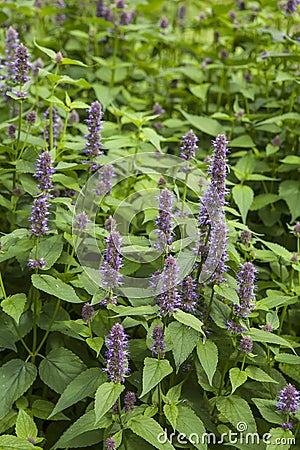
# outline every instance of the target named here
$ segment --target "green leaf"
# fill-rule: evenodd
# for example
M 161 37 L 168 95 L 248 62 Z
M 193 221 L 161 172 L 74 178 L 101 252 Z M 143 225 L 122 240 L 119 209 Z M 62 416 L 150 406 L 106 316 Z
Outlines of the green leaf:
M 1 450 L 42 450 L 41 447 L 34 446 L 34 445 L 27 441 L 27 439 L 22 439 L 15 436 L 9 435 L 3 435 L 1 436 L 0 437 L 0 446 Z
M 300 363 L 300 358 L 299 356 L 286 353 L 280 353 L 276 355 L 275 356 L 275 360 L 282 363 L 290 364 L 295 365 L 299 365 Z
M 174 431 L 176 428 L 177 421 L 178 415 L 179 415 L 177 406 L 173 404 L 165 404 L 163 408 L 164 413 L 167 419 L 170 423 Z
M 287 204 L 290 211 L 291 216 L 291 222 L 295 221 L 300 214 L 300 204 L 299 200 L 300 192 L 300 185 L 299 181 L 293 180 L 286 180 L 281 182 L 279 188 L 279 196 L 284 199 Z
M 205 334 L 202 329 L 203 323 L 197 318 L 191 314 L 187 313 L 183 311 L 180 310 L 173 314 L 174 317 L 177 321 L 186 325 L 201 333 L 201 334 L 205 336 Z
M 162 359 L 160 360 L 153 358 L 146 357 L 145 360 L 143 372 L 143 390 L 140 396 L 141 398 L 152 389 L 163 379 L 173 371 L 173 370 L 168 360 L 164 360 Z
M 66 348 L 61 347 L 51 350 L 50 353 L 41 362 L 39 368 L 39 375 L 43 382 L 56 392 L 62 394 L 67 387 L 80 373 L 86 369 L 85 365 L 78 356 Z
M 290 449 L 291 445 L 295 443 L 295 439 L 293 433 L 289 430 L 285 430 L 281 427 L 277 427 L 279 428 L 272 428 L 269 430 L 270 438 L 268 443 L 267 444 L 266 450 L 286 450 Z
M 208 378 L 210 385 L 212 385 L 212 380 L 216 370 L 218 362 L 218 348 L 214 342 L 210 340 L 206 340 L 204 344 L 200 339 L 197 345 L 197 353 L 200 363 L 204 370 Z
M 26 439 L 31 438 L 36 439 L 38 434 L 38 430 L 36 425 L 34 421 L 31 416 L 26 413 L 23 409 L 20 409 L 17 417 L 16 426 L 16 434 L 18 438 Z
M 52 402 L 44 400 L 38 399 L 33 402 L 32 407 L 32 415 L 40 419 L 47 420 L 53 410 L 55 406 Z M 50 417 L 52 421 L 65 420 L 70 420 L 66 415 L 62 413 L 59 413 L 54 416 Z
M 18 325 L 19 321 L 19 320 L 24 310 L 27 298 L 26 299 L 26 294 L 22 293 L 18 293 L 20 294 L 15 294 L 5 299 L 1 302 L 1 306 L 4 312 L 15 320 Z
M 253 380 L 261 382 L 265 382 L 278 383 L 277 381 L 272 378 L 265 372 L 261 369 L 255 366 L 249 365 L 245 370 L 245 372 L 249 378 L 253 379 Z
M 72 286 L 68 285 L 59 279 L 53 277 L 49 275 L 45 275 L 33 274 L 32 279 L 33 286 L 40 290 L 56 297 L 62 300 L 72 303 L 83 303 L 77 295 L 75 291 Z
M 125 386 L 119 383 L 107 382 L 99 386 L 96 392 L 95 399 L 95 418 L 97 424 L 102 418 L 111 408 L 119 397 L 125 388 Z
M 223 396 L 216 399 L 216 405 L 218 409 L 227 420 L 236 428 L 241 421 L 247 424 L 247 432 L 256 432 L 256 424 L 250 408 L 248 404 L 245 400 L 240 397 L 236 395 L 231 395 L 226 397 Z
M 97 359 L 99 355 L 104 342 L 104 339 L 101 337 L 95 337 L 93 338 L 88 338 L 87 337 L 86 342 L 90 348 L 94 350 L 96 353 Z
M 97 389 L 100 384 L 103 383 L 106 376 L 100 368 L 91 368 L 84 371 L 71 381 L 62 394 L 57 403 L 55 407 L 51 413 L 49 419 L 55 415 L 59 412 L 80 401 L 89 396 L 93 395 Z
M 270 204 L 272 204 L 281 199 L 280 198 L 278 195 L 269 193 L 265 193 L 267 194 L 262 194 L 255 196 L 250 209 L 253 211 L 259 210 L 260 209 Z
M 104 417 L 96 426 L 95 421 L 95 410 L 90 410 L 90 411 L 81 416 L 79 419 L 68 428 L 54 445 L 52 448 L 53 450 L 57 449 L 74 448 L 84 448 L 91 445 L 99 443 L 103 438 L 103 433 L 101 428 L 107 428 L 111 425 L 111 421 Z
M 88 67 L 87 65 L 80 61 L 68 58 L 64 58 L 66 57 L 62 58 L 61 63 L 64 65 L 76 65 L 84 67 Z
M 276 411 L 277 402 L 274 400 L 258 398 L 252 398 L 252 400 L 259 411 L 264 420 L 268 422 L 277 424 L 281 424 L 283 420 L 282 415 L 279 411 Z
M 192 126 L 198 129 L 204 133 L 214 137 L 220 134 L 224 131 L 222 126 L 220 125 L 218 121 L 209 117 L 192 115 L 185 112 L 181 109 L 179 109 L 182 114 L 188 121 Z
M 57 54 L 58 53 L 53 50 L 39 45 L 38 45 L 36 41 L 34 41 L 34 45 L 42 52 L 48 56 L 52 59 L 54 60 Z
M 164 440 L 165 432 L 162 428 L 154 419 L 141 415 L 137 415 L 129 420 L 128 427 L 137 435 L 141 437 L 148 442 L 154 447 L 160 450 L 175 450 L 171 443 L 167 440 L 163 443 L 159 442 Z
M 247 381 L 247 375 L 245 371 L 243 371 L 236 367 L 232 368 L 231 368 L 229 372 L 229 377 L 231 382 L 232 388 L 232 393 L 231 391 L 232 395 L 236 389 Z
M 242 135 L 230 141 L 230 147 L 250 148 L 256 147 L 255 146 L 255 144 L 252 139 L 249 135 Z
M 45 238 L 39 243 L 39 247 L 38 252 L 39 258 L 44 257 L 46 264 L 44 270 L 50 269 L 60 256 L 62 252 L 63 246 L 63 239 L 61 235 L 56 235 Z M 33 248 L 30 254 L 30 259 L 35 259 L 35 248 Z
M 156 149 L 161 150 L 160 142 L 163 140 L 163 137 L 157 134 L 156 131 L 151 128 L 143 128 L 142 132 L 145 139 L 151 143 L 154 147 Z
M 254 328 L 250 328 L 249 332 L 248 333 L 252 338 L 253 341 L 262 342 L 278 345 L 285 347 L 293 348 L 291 344 L 287 341 L 281 337 L 267 331 L 261 330 Z
M 35 366 L 29 362 L 25 362 L 19 359 L 13 359 L 1 366 L 0 369 L 0 384 L 2 395 L 0 406 L 0 419 L 4 417 L 10 409 L 14 401 L 26 392 L 33 383 L 37 375 L 37 371 Z
M 207 93 L 209 88 L 211 84 L 209 83 L 204 83 L 200 85 L 191 85 L 189 88 L 192 94 L 197 97 L 201 99 L 204 103 L 206 101 Z
M 290 259 L 292 255 L 290 252 L 280 245 L 275 243 L 268 242 L 261 240 L 262 243 L 271 250 L 278 256 L 288 261 L 290 261 Z
M 178 406 L 178 411 L 179 413 L 177 421 L 176 430 L 180 433 L 185 434 L 187 442 L 190 437 L 190 442 L 199 450 L 206 450 L 207 446 L 206 441 L 202 442 L 203 438 L 205 435 L 206 431 L 201 419 L 197 416 L 193 410 L 187 407 L 183 406 Z
M 238 207 L 242 217 L 243 223 L 247 222 L 246 221 L 247 215 L 253 201 L 254 197 L 254 193 L 252 189 L 248 186 L 244 185 L 237 185 L 233 187 L 232 192 L 233 198 Z
M 172 350 L 176 366 L 177 371 L 182 363 L 184 362 L 191 353 L 195 347 L 199 339 L 199 333 L 193 329 L 188 327 L 181 323 L 176 322 L 172 322 L 167 328 L 167 332 L 171 339 L 173 344 Z
M 300 165 L 300 157 L 295 155 L 289 155 L 284 158 L 285 159 L 280 160 L 282 163 L 296 165 Z

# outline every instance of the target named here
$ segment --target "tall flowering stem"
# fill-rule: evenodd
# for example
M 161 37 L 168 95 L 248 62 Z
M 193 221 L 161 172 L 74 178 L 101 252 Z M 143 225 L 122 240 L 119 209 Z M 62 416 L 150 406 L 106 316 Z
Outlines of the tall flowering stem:
M 121 284 L 122 276 L 119 271 L 122 266 L 122 260 L 120 252 L 122 241 L 119 231 L 112 230 L 110 234 L 106 241 L 107 243 L 107 247 L 105 253 L 103 262 L 100 268 L 101 277 L 103 286 L 111 292 L 117 287 Z
M 56 137 L 57 139 L 58 131 L 58 115 L 56 110 L 51 103 L 49 108 L 46 111 L 44 115 L 47 121 L 45 129 L 45 137 L 47 144 L 48 150 L 50 150 L 55 147 L 57 146 Z
M 6 72 L 6 77 L 8 82 L 12 82 L 14 77 L 14 65 L 15 51 L 16 49 L 19 45 L 19 36 L 17 31 L 13 27 L 9 27 L 7 30 L 6 34 L 5 45 L 5 52 L 6 58 L 5 62 Z
M 172 193 L 166 188 L 161 191 L 159 198 L 159 208 L 158 215 L 156 219 L 155 223 L 158 229 L 156 232 L 158 236 L 157 242 L 155 246 L 158 250 L 163 251 L 171 244 L 173 239 L 172 237 L 173 233 L 172 228 Z
M 197 144 L 198 140 L 197 136 L 194 133 L 192 129 L 182 138 L 180 149 L 181 151 L 181 157 L 186 161 L 186 165 L 182 169 L 185 173 L 185 177 L 183 191 L 182 205 L 181 214 L 183 214 L 187 191 L 187 185 L 188 175 L 190 170 L 188 166 L 188 161 L 195 157 L 195 153 L 198 148 Z
M 196 285 L 195 281 L 191 275 L 190 275 L 186 277 L 185 277 L 181 283 L 181 294 L 180 292 L 181 300 L 181 305 L 182 309 L 188 312 L 193 312 L 195 311 L 197 298 L 198 298 L 196 290 Z
M 255 296 L 254 292 L 255 288 L 255 273 L 256 271 L 254 265 L 250 262 L 246 262 L 242 267 L 237 276 L 238 280 L 238 296 L 240 301 L 240 305 L 234 305 L 235 313 L 241 317 L 246 318 L 249 314 L 254 309 L 255 305 Z
M 151 347 L 153 354 L 159 358 L 164 358 L 165 354 L 165 351 L 166 347 L 164 338 L 165 338 L 163 327 L 159 325 L 155 325 L 151 337 L 154 341 L 152 346 Z
M 84 152 L 85 154 L 94 158 L 103 154 L 103 152 L 101 149 L 102 145 L 101 140 L 101 135 L 100 133 L 102 129 L 102 109 L 101 105 L 98 101 L 94 101 L 91 106 L 88 110 L 88 117 L 87 121 L 88 129 L 88 134 L 84 137 L 86 137 L 86 147 Z
M 52 166 L 52 162 L 50 153 L 48 151 L 44 151 L 40 156 L 37 162 L 35 177 L 36 177 L 38 181 L 38 185 L 37 185 L 39 189 L 42 193 L 46 193 L 50 191 L 53 187 L 52 182 L 52 176 L 55 172 L 55 170 Z
M 112 327 L 109 335 L 106 340 L 106 345 L 108 349 L 106 356 L 106 368 L 103 370 L 108 373 L 110 380 L 114 383 L 123 383 L 125 380 L 125 376 L 129 374 L 129 362 L 128 358 L 129 354 L 128 349 L 128 340 L 127 336 L 124 332 L 124 328 L 121 324 L 117 323 Z
M 180 304 L 180 299 L 179 294 L 177 289 L 178 277 L 178 269 L 177 265 L 176 260 L 171 254 L 166 259 L 164 269 L 162 276 L 162 293 L 158 296 L 158 300 L 157 302 L 159 306 L 160 312 L 163 317 L 167 315 L 172 316 L 174 312 L 176 312 Z

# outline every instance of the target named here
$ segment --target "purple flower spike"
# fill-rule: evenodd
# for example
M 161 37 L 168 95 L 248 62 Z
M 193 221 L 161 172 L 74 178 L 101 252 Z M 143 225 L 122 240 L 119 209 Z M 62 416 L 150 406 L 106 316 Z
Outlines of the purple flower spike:
M 14 80 L 16 83 L 23 84 L 27 82 L 28 81 L 28 77 L 27 76 L 29 72 L 31 67 L 29 63 L 29 55 L 27 47 L 22 44 L 21 44 L 16 48 L 15 52 L 14 65 Z
M 82 308 L 82 318 L 85 323 L 88 323 L 92 321 L 94 314 L 94 310 L 93 306 L 88 303 L 85 303 Z
M 55 170 L 52 166 L 52 162 L 50 153 L 48 151 L 44 151 L 40 156 L 37 162 L 35 177 L 36 177 L 39 183 L 37 185 L 41 192 L 47 192 L 53 188 L 52 181 L 52 175 L 54 174 Z
M 84 211 L 78 214 L 74 223 L 74 230 L 79 230 L 77 231 L 83 232 L 86 230 L 87 224 L 89 221 L 87 214 Z
M 108 216 L 110 217 L 105 221 L 105 225 L 104 225 L 106 230 L 110 232 L 115 230 L 116 226 L 116 222 L 114 218 L 112 216 Z
M 170 245 L 172 242 L 172 193 L 166 188 L 161 191 L 159 198 L 159 207 L 158 216 L 155 222 L 158 228 L 156 232 L 158 235 L 158 239 L 155 247 L 161 251 L 165 250 L 166 244 Z
M 239 325 L 238 323 L 231 320 L 230 320 L 226 322 L 226 326 L 227 330 L 234 334 L 237 334 L 242 333 L 246 331 L 246 328 Z
M 196 288 L 195 281 L 192 276 L 188 275 L 190 276 L 185 277 L 181 284 L 181 305 L 182 309 L 189 312 L 193 312 L 195 311 L 196 303 L 198 297 L 196 292 Z
M 277 408 L 281 410 L 286 414 L 295 413 L 297 412 L 299 408 L 299 404 L 300 394 L 298 390 L 291 384 L 287 384 L 279 393 L 278 398 Z
M 136 400 L 136 396 L 134 392 L 130 391 L 129 391 L 125 394 L 124 401 L 124 406 L 125 412 L 132 412 L 134 409 L 135 404 Z
M 197 144 L 198 140 L 197 136 L 194 133 L 192 129 L 182 138 L 180 149 L 181 149 L 181 157 L 185 160 L 190 160 L 195 157 L 195 152 L 198 148 Z
M 287 15 L 291 15 L 297 11 L 297 5 L 299 5 L 300 4 L 300 0 L 287 0 L 283 7 Z
M 97 184 L 97 186 L 95 190 L 98 196 L 111 195 L 112 185 L 112 179 L 114 176 L 114 168 L 113 166 L 109 164 L 104 166 L 98 170 L 99 180 Z
M 160 358 L 164 358 L 165 354 L 165 350 L 166 348 L 164 340 L 164 334 L 162 326 L 156 325 L 153 330 L 151 337 L 154 341 L 154 342 L 151 348 L 152 351 L 155 356 L 159 356 Z
M 115 450 L 116 448 L 116 443 L 113 437 L 109 437 L 106 441 L 106 450 Z
M 178 282 L 178 268 L 176 263 L 176 259 L 171 255 L 166 258 L 165 265 L 162 277 L 162 292 L 158 298 L 158 303 L 160 310 L 161 315 L 164 316 L 168 314 L 170 316 L 177 311 L 178 307 L 180 304 L 180 300 L 177 288 L 176 286 Z
M 35 124 L 37 117 L 37 113 L 34 111 L 30 111 L 27 115 L 26 119 L 29 126 L 33 126 Z
M 13 27 L 9 27 L 7 30 L 6 34 L 5 47 L 5 53 L 6 57 L 5 64 L 7 72 L 7 77 L 9 80 L 13 80 L 14 76 L 14 69 L 15 51 L 16 49 L 19 45 L 19 40 L 18 33 Z
M 103 153 L 100 149 L 102 146 L 101 139 L 101 135 L 100 133 L 102 129 L 102 114 L 103 116 L 101 105 L 98 101 L 94 101 L 91 105 L 90 109 L 88 109 L 88 117 L 87 121 L 88 129 L 88 134 L 85 136 L 87 141 L 86 144 L 86 148 L 84 152 L 87 155 L 91 155 L 95 157 L 102 155 Z
M 215 281 L 218 285 L 226 280 L 223 276 L 226 270 L 227 250 L 227 234 L 225 214 L 223 213 L 217 217 L 213 223 L 210 234 L 208 246 L 210 250 L 211 258 L 211 267 L 215 269 L 210 279 L 210 282 Z
M 44 258 L 43 257 L 39 259 L 29 259 L 27 265 L 28 267 L 33 268 L 37 268 L 41 269 L 46 266 L 46 262 Z
M 239 288 L 238 289 L 238 294 L 240 302 L 240 305 L 234 305 L 235 312 L 238 316 L 246 318 L 249 314 L 254 309 L 255 305 L 255 297 L 254 293 L 255 287 L 254 283 L 255 281 L 255 273 L 256 271 L 254 265 L 250 262 L 246 262 L 242 267 L 237 276 Z
M 119 231 L 111 231 L 110 235 L 106 241 L 107 243 L 107 248 L 104 256 L 104 260 L 100 269 L 102 277 L 102 283 L 104 287 L 108 290 L 112 290 L 121 284 L 122 275 L 118 272 L 122 266 L 122 260 L 120 255 L 120 251 L 122 240 Z
M 247 354 L 251 353 L 253 346 L 253 344 L 251 336 L 245 336 L 241 339 L 240 344 L 240 350 L 246 353 Z
M 251 232 L 246 230 L 242 230 L 240 236 L 240 240 L 243 245 L 247 247 L 251 246 L 250 245 L 250 242 L 252 238 L 252 234 Z
M 42 195 L 34 200 L 31 217 L 30 218 L 31 225 L 30 227 L 32 232 L 34 236 L 38 237 L 44 234 L 48 231 L 48 220 L 47 216 L 49 215 L 48 208 L 49 208 L 48 199 L 48 195 Z
M 228 142 L 225 135 L 219 134 L 213 142 L 214 151 L 213 162 L 209 169 L 209 173 L 211 174 L 211 182 L 213 186 L 216 190 L 221 203 L 223 206 L 225 203 L 225 196 L 227 195 L 227 191 L 225 186 L 227 170 L 227 161 L 226 157 L 228 152 L 227 147 Z
M 126 374 L 129 374 L 129 364 L 128 359 L 129 353 L 127 349 L 128 347 L 128 341 L 127 337 L 124 332 L 123 326 L 118 323 L 113 326 L 109 335 L 106 340 L 106 345 L 108 348 L 106 355 L 106 363 L 107 367 L 103 370 L 108 373 L 110 380 L 115 383 L 120 383 L 124 382 Z

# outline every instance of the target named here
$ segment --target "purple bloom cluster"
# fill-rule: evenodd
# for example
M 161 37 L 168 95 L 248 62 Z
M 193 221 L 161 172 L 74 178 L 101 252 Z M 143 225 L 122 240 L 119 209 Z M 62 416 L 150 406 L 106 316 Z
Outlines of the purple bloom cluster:
M 223 276 L 226 270 L 227 251 L 227 233 L 225 213 L 221 213 L 215 220 L 212 225 L 210 233 L 209 238 L 208 246 L 212 255 L 211 266 L 216 268 L 213 274 L 210 279 L 211 283 L 213 281 L 220 284 L 226 280 Z
M 130 391 L 127 391 L 124 398 L 124 406 L 125 412 L 132 412 L 134 409 L 135 404 L 136 400 L 136 396 L 134 392 Z
M 106 356 L 106 363 L 107 367 L 103 370 L 108 373 L 110 380 L 115 383 L 120 383 L 124 382 L 126 376 L 129 372 L 129 366 L 128 357 L 129 353 L 127 349 L 128 347 L 128 341 L 127 337 L 124 332 L 123 326 L 118 323 L 113 326 L 109 335 L 106 340 L 106 345 L 108 349 Z
M 15 51 L 16 49 L 19 45 L 19 37 L 18 33 L 13 27 L 9 27 L 7 30 L 6 34 L 5 45 L 5 54 L 6 56 L 5 65 L 7 73 L 7 79 L 13 81 L 14 75 L 14 69 Z
M 300 222 L 296 222 L 296 224 L 294 226 L 293 230 L 295 235 L 300 237 Z
M 89 221 L 87 214 L 83 211 L 84 212 L 79 213 L 76 218 L 73 226 L 75 231 L 76 230 L 82 232 L 83 232 L 86 230 L 87 224 Z
M 26 119 L 29 126 L 33 126 L 35 123 L 37 118 L 37 114 L 36 111 L 30 111 L 27 115 Z
M 273 330 L 273 326 L 269 323 L 265 323 L 264 328 L 263 326 L 264 331 L 272 332 Z
M 106 443 L 106 450 L 115 450 L 116 448 L 116 443 L 114 438 L 112 437 L 108 437 L 110 438 L 107 438 L 105 445 Z
M 300 0 L 287 0 L 283 7 L 287 15 L 291 15 L 297 11 L 297 5 L 299 5 L 300 4 Z
M 250 242 L 252 238 L 252 234 L 251 232 L 246 230 L 242 230 L 240 236 L 240 240 L 243 245 L 247 247 L 251 246 L 250 245 Z
M 85 323 L 88 323 L 92 321 L 94 314 L 94 310 L 93 306 L 88 303 L 85 303 L 82 308 L 82 318 Z
M 99 180 L 97 184 L 97 186 L 95 190 L 98 196 L 111 195 L 112 185 L 112 179 L 114 176 L 114 167 L 109 164 L 102 167 L 98 170 Z
M 158 216 L 155 222 L 158 228 L 155 232 L 159 235 L 155 247 L 161 251 L 165 250 L 166 244 L 169 245 L 172 243 L 172 195 L 168 188 L 164 188 L 161 192 L 159 199 L 159 207 Z
M 209 172 L 211 175 L 211 182 L 212 186 L 216 189 L 221 205 L 225 205 L 225 198 L 227 194 L 227 190 L 225 185 L 226 181 L 227 167 L 227 152 L 228 154 L 227 146 L 228 142 L 225 135 L 219 134 L 213 142 L 214 152 L 213 161 L 209 168 Z
M 32 212 L 29 220 L 30 220 L 31 224 L 30 228 L 34 236 L 38 237 L 44 234 L 48 231 L 48 219 L 47 217 L 49 214 L 48 210 L 49 206 L 48 199 L 48 195 L 42 195 L 37 198 L 35 198 L 33 203 Z
M 102 129 L 102 109 L 101 105 L 98 101 L 94 101 L 91 106 L 88 110 L 88 118 L 86 122 L 88 126 L 88 134 L 84 137 L 86 137 L 86 148 L 84 152 L 87 155 L 91 155 L 95 157 L 102 155 L 103 153 L 100 149 L 102 146 L 101 139 L 101 135 L 100 133 Z
M 164 332 L 162 326 L 156 325 L 153 330 L 151 337 L 154 341 L 153 345 L 151 347 L 151 351 L 152 349 L 154 355 L 159 357 L 164 359 L 166 346 L 165 344 L 164 337 Z
M 29 72 L 31 67 L 29 61 L 29 55 L 27 47 L 22 44 L 19 44 L 15 50 L 14 63 L 14 82 L 21 84 L 25 84 L 28 80 L 27 76 Z
M 52 129 L 53 147 L 56 147 L 57 145 L 56 139 L 58 134 L 58 116 L 57 112 L 55 108 L 52 108 Z M 45 129 L 45 138 L 48 145 L 48 149 L 51 150 L 50 145 L 51 147 L 50 136 L 50 124 L 48 121 L 50 117 L 50 109 L 48 108 L 43 116 L 47 119 L 47 123 Z
M 115 218 L 114 220 L 112 216 L 109 216 L 108 219 L 105 220 L 105 222 L 104 226 L 106 230 L 110 232 L 115 230 L 116 226 L 116 223 Z
M 249 336 L 247 335 L 242 338 L 240 342 L 240 350 L 247 354 L 251 353 L 253 346 L 253 342 L 251 336 Z
M 298 411 L 299 407 L 300 394 L 298 390 L 291 384 L 287 384 L 279 393 L 278 398 L 277 408 L 284 412 L 286 414 L 295 413 Z
M 104 256 L 104 260 L 100 269 L 102 277 L 102 283 L 105 288 L 109 290 L 112 290 L 121 284 L 122 275 L 118 272 L 122 266 L 122 260 L 120 255 L 120 251 L 122 240 L 119 232 L 113 230 L 106 241 L 107 245 L 106 251 Z
M 180 149 L 181 151 L 181 157 L 185 160 L 190 160 L 195 157 L 195 152 L 198 148 L 197 144 L 198 140 L 197 136 L 195 135 L 192 129 L 182 138 Z
M 35 177 L 36 177 L 38 181 L 38 185 L 37 185 L 41 192 L 45 193 L 52 189 L 53 188 L 52 181 L 52 175 L 54 174 L 55 170 L 52 166 L 52 162 L 50 152 L 46 151 L 42 153 L 38 159 L 36 169 Z
M 186 277 L 185 277 L 183 281 L 181 283 L 181 294 L 180 292 L 181 300 L 181 306 L 183 310 L 190 312 L 194 312 L 196 307 L 196 302 L 198 297 L 196 291 L 196 283 L 192 276 L 190 275 Z
M 226 322 L 226 326 L 227 330 L 234 334 L 237 334 L 242 333 L 246 331 L 246 329 L 247 328 L 243 327 L 236 322 L 232 320 L 230 320 Z
M 38 58 L 33 64 L 32 70 L 33 74 L 33 76 L 37 78 L 38 77 L 39 69 L 42 68 L 40 69 L 44 68 L 44 64 L 41 58 Z
M 16 126 L 13 124 L 12 124 L 8 126 L 8 137 L 9 135 L 10 139 L 15 140 L 16 138 L 15 131 L 16 133 Z
M 35 259 L 29 259 L 27 265 L 28 267 L 33 268 L 37 268 L 41 269 L 46 266 L 46 262 L 44 258 L 42 257 L 43 258 Z
M 166 259 L 164 268 L 162 276 L 162 293 L 158 297 L 158 303 L 160 310 L 161 315 L 164 316 L 168 314 L 170 316 L 175 312 L 180 304 L 180 300 L 179 295 L 177 288 L 178 278 L 178 269 L 177 265 L 176 260 L 171 254 Z
M 255 304 L 255 296 L 254 292 L 255 288 L 254 281 L 255 283 L 255 273 L 256 271 L 254 265 L 250 262 L 246 262 L 242 267 L 237 276 L 239 288 L 238 289 L 238 296 L 240 301 L 240 305 L 234 305 L 235 312 L 238 316 L 243 317 L 247 317 L 250 312 L 254 310 Z

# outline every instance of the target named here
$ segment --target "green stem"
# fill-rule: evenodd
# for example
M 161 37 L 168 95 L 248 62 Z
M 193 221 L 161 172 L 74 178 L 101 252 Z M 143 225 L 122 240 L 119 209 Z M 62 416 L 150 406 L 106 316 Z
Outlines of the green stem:
M 19 105 L 18 123 L 18 132 L 17 137 L 16 150 L 16 156 L 17 158 L 19 148 L 21 132 L 22 122 L 22 116 L 23 102 L 24 101 L 20 100 Z M 21 93 L 21 89 L 20 87 L 20 91 Z
M 188 172 L 188 168 L 186 164 L 186 170 L 185 174 L 184 187 L 183 193 L 182 204 L 181 214 L 183 217 L 185 203 L 186 199 L 187 192 L 187 188 Z
M 278 335 L 280 336 L 282 331 L 283 325 L 287 310 L 287 305 L 285 305 L 282 310 L 281 315 L 280 322 L 280 326 L 278 331 Z
M 241 367 L 241 371 L 243 371 L 246 359 L 246 352 L 243 357 L 242 366 Z
M 60 299 L 58 299 L 56 305 L 55 310 L 47 330 L 36 350 L 35 353 L 36 356 L 40 350 L 45 342 L 51 330 L 53 324 L 55 320 L 59 310 L 60 306 Z
M 111 88 L 114 87 L 115 80 L 116 62 L 118 48 L 119 40 L 118 31 L 116 28 L 114 31 L 114 43 L 113 54 L 112 71 L 111 75 L 110 86 Z

